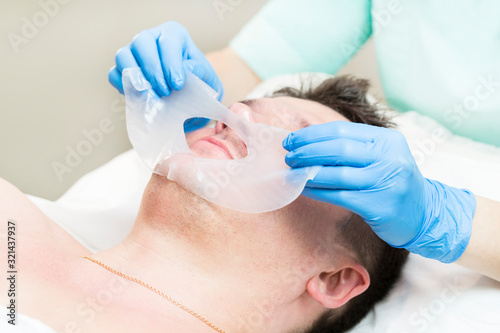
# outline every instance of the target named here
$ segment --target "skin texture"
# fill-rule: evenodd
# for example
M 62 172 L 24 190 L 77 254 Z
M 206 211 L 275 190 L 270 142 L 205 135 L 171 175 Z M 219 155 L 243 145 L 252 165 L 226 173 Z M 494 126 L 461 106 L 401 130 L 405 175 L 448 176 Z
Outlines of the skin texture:
M 302 197 L 280 210 L 261 214 L 247 214 L 224 209 L 203 200 L 163 177 L 153 174 L 144 194 L 140 210 L 130 236 L 117 246 L 93 256 L 121 272 L 141 279 L 203 316 L 227 332 L 291 332 L 308 325 L 327 308 L 337 308 L 365 290 L 369 284 L 368 272 L 358 263 L 355 255 L 336 243 L 337 228 L 351 214 L 344 209 Z M 18 239 L 19 273 L 18 311 L 37 318 L 58 331 L 75 332 L 143 331 L 214 332 L 205 324 L 140 285 L 123 279 L 80 257 L 91 254 L 35 207 L 22 193 L 3 180 L 0 186 L 1 201 L 8 203 L 0 208 L 1 220 L 14 219 L 18 224 Z M 265 98 L 254 102 L 232 104 L 231 110 L 256 122 L 275 124 L 280 121 L 283 128 L 294 130 L 306 125 L 346 119 L 331 109 L 315 102 L 286 97 Z M 228 158 L 226 151 L 202 138 L 210 136 L 223 142 L 235 158 L 246 155 L 246 148 L 232 130 L 219 123 L 215 128 L 199 130 L 188 138 L 192 150 L 204 157 Z M 7 304 L 6 293 L 2 292 L 0 302 Z M 7 290 L 6 280 L 1 280 L 0 289 Z M 7 260 L 4 250 L 1 260 Z M 2 244 L 6 235 L 0 234 Z

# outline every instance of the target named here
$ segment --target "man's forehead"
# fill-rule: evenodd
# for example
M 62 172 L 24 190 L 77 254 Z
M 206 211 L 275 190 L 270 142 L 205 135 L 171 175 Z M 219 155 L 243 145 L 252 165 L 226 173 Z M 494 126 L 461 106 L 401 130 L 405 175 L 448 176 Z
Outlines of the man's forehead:
M 313 124 L 317 124 L 340 120 L 345 121 L 349 121 L 349 120 L 336 111 L 320 103 L 310 100 L 287 96 L 280 96 L 278 97 L 268 97 L 244 101 L 242 103 L 246 104 L 255 112 L 265 114 L 263 115 L 288 116 L 299 117 L 305 120 L 303 127 L 308 126 Z

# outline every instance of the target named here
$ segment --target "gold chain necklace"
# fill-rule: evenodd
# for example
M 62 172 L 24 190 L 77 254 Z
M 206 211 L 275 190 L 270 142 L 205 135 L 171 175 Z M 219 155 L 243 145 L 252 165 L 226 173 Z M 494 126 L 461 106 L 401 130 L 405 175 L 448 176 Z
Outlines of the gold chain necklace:
M 117 275 L 128 280 L 139 284 L 149 289 L 164 298 L 168 301 L 190 314 L 200 320 L 207 325 L 216 331 L 220 333 L 226 333 L 217 327 L 212 323 L 197 313 L 191 310 L 168 296 L 150 285 L 136 278 L 131 277 L 112 268 L 93 258 L 88 256 L 84 256 L 83 258 L 93 262 L 101 266 L 112 273 Z

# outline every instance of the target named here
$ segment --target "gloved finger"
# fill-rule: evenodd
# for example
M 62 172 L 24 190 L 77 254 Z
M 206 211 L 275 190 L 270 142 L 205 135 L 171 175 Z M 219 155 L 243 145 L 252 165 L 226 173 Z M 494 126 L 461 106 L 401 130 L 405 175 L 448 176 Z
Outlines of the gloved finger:
M 139 64 L 144 75 L 151 84 L 159 96 L 166 96 L 170 95 L 170 91 L 167 86 L 158 51 L 156 40 L 153 34 L 148 31 L 144 31 L 135 37 L 131 44 L 131 51 Z
M 309 198 L 320 201 L 344 208 L 360 216 L 366 221 L 368 221 L 371 228 L 380 235 L 380 229 L 384 224 L 384 220 L 380 220 L 380 216 L 384 216 L 391 209 L 386 206 L 380 206 L 379 202 L 373 199 L 373 195 L 378 195 L 378 193 L 373 194 L 363 191 L 341 190 L 334 190 L 311 188 L 306 187 L 301 194 Z
M 124 93 L 123 89 L 122 76 L 120 72 L 117 68 L 116 66 L 113 66 L 108 73 L 108 79 L 112 86 L 116 88 L 121 94 L 125 94 Z
M 199 63 L 206 67 L 206 76 L 204 80 L 207 84 L 211 86 L 213 89 L 219 93 L 219 100 L 222 99 L 223 91 L 223 87 L 221 82 L 215 71 L 210 63 L 203 53 L 195 44 L 190 38 L 187 42 L 187 44 L 190 56 L 191 59 L 199 61 Z
M 309 198 L 342 207 L 360 216 L 372 229 L 380 238 L 386 241 L 389 245 L 399 247 L 415 237 L 418 232 L 417 228 L 398 216 L 388 215 L 392 213 L 390 205 L 381 205 L 380 201 L 373 200 L 373 196 L 366 192 L 342 190 L 330 190 L 305 188 L 301 194 Z M 384 216 L 391 216 L 392 222 L 392 226 L 388 226 Z
M 217 78 L 218 82 L 215 89 L 218 93 L 218 101 L 221 102 L 224 95 L 224 90 L 222 82 Z
M 184 86 L 185 80 L 185 75 L 184 68 L 182 64 L 184 57 L 184 51 L 186 47 L 186 37 L 183 31 L 179 31 L 180 28 L 176 25 L 168 25 L 161 33 L 157 41 L 157 45 L 159 52 L 162 67 L 169 87 L 174 89 L 179 90 Z
M 347 209 L 360 216 L 365 220 L 372 216 L 371 215 L 370 211 L 378 211 L 380 207 L 374 207 L 373 203 L 369 200 L 369 196 L 364 195 L 364 193 L 358 191 L 344 190 L 332 190 L 306 187 L 301 194 L 307 197 L 315 200 L 324 202 Z
M 213 70 L 205 65 L 196 60 L 185 60 L 183 63 L 185 69 L 192 73 L 209 85 L 213 89 L 218 93 L 218 100 L 221 101 L 223 93 L 223 89 L 222 85 L 220 81 Z
M 139 67 L 139 66 L 129 46 L 127 46 L 118 50 L 115 56 L 115 61 L 117 70 L 121 73 L 122 73 L 125 68 L 135 67 Z
M 189 71 L 205 82 L 206 78 L 210 75 L 207 72 L 208 68 L 204 65 L 199 62 L 200 61 L 189 59 L 191 60 L 186 60 L 183 62 L 183 66 Z
M 363 142 L 371 141 L 387 129 L 358 123 L 353 123 L 345 121 L 335 121 L 317 125 L 312 125 L 293 132 L 288 135 L 283 142 L 283 147 L 289 151 L 310 143 L 331 140 L 339 138 L 346 138 Z
M 285 162 L 291 167 L 302 167 L 315 165 L 330 166 L 344 166 L 363 167 L 372 163 L 377 159 L 373 142 L 363 142 L 342 138 L 332 140 L 315 142 L 301 146 L 289 152 L 285 157 Z
M 376 174 L 365 168 L 358 168 L 342 166 L 325 166 L 327 167 L 322 167 L 315 177 L 307 182 L 306 187 L 311 188 L 337 190 L 363 190 L 373 188 L 379 180 Z
M 324 202 L 350 210 L 357 214 L 357 200 L 352 200 L 351 191 L 345 190 L 334 190 L 317 188 L 313 188 L 305 187 L 301 194 L 311 199 Z
M 186 122 L 184 124 L 184 129 L 185 133 L 187 133 L 196 130 L 205 126 L 210 120 L 211 119 L 201 118 L 193 118 L 186 120 Z

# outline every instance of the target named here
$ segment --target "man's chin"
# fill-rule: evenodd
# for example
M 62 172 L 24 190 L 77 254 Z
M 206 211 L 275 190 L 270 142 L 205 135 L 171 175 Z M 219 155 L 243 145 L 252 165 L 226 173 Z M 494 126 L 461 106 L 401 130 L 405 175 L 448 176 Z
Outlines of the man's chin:
M 210 202 L 188 190 L 176 182 L 169 179 L 165 176 L 160 175 L 153 173 L 149 184 L 159 188 L 164 193 L 163 198 L 169 201 L 169 203 L 176 202 L 179 204 L 178 207 L 184 207 L 189 206 L 199 210 L 208 208 L 212 210 L 218 210 L 222 208 L 215 204 Z

